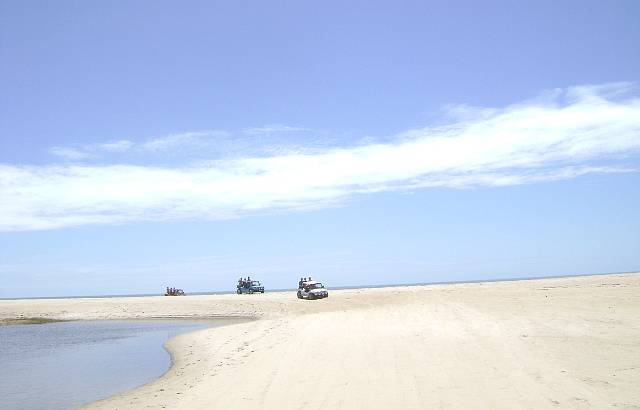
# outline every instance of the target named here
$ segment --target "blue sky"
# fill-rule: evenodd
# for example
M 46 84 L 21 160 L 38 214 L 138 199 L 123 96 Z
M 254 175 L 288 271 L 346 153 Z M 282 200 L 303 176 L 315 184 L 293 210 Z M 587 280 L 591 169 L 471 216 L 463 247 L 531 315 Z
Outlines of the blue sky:
M 195 291 L 230 290 L 239 274 L 250 273 L 272 288 L 291 287 L 302 274 L 312 274 L 331 285 L 383 284 L 627 271 L 640 269 L 640 48 L 640 7 L 637 2 L 537 2 L 526 7 L 509 2 L 195 2 L 48 2 L 0 1 L 0 274 L 0 297 L 151 293 L 171 285 Z

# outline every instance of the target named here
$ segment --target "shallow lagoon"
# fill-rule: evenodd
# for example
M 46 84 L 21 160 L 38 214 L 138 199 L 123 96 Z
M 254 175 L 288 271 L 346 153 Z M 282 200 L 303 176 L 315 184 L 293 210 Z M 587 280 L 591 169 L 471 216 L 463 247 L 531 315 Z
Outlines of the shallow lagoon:
M 0 326 L 0 408 L 17 409 L 67 409 L 121 392 L 146 383 L 162 375 L 170 366 L 170 356 L 162 346 L 169 338 L 182 333 L 207 327 L 220 326 L 231 322 L 225 319 L 200 321 L 184 320 L 159 320 L 102 321 L 81 321 L 49 323 L 45 324 Z

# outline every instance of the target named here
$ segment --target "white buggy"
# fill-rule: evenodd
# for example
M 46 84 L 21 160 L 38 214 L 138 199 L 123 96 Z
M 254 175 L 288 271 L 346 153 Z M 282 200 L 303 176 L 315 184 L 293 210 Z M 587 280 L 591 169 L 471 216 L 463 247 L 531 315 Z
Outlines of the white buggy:
M 297 291 L 297 297 L 300 299 L 308 299 L 310 300 L 326 298 L 328 297 L 328 291 L 324 287 L 324 286 L 321 282 L 313 281 L 303 281 Z

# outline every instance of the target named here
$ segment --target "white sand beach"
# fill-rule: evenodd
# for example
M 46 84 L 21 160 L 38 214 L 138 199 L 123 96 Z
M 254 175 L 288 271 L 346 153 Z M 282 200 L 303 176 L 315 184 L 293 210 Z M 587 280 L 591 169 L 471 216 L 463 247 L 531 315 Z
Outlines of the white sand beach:
M 640 408 L 640 273 L 516 281 L 342 290 L 331 291 L 329 299 L 313 301 L 298 300 L 294 292 L 241 295 L 84 299 L 0 300 L 0 320 L 33 317 L 57 319 L 99 319 L 232 316 L 253 317 L 258 320 L 180 335 L 167 342 L 174 366 L 160 379 L 138 388 L 86 406 L 99 409 L 152 408 L 198 409 L 223 408 L 312 409 L 333 408 Z

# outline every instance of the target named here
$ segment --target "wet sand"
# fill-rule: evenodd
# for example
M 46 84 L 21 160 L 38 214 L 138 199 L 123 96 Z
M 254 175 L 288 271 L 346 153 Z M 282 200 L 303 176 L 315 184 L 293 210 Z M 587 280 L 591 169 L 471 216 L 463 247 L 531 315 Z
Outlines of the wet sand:
M 260 320 L 180 335 L 167 342 L 174 366 L 161 378 L 140 388 L 91 404 L 90 408 L 112 409 L 137 408 L 467 408 L 640 408 L 640 273 L 518 281 L 362 289 L 331 291 L 328 300 L 299 301 L 293 292 L 241 295 L 0 301 L 0 320 L 22 317 L 64 320 L 228 316 L 252 317 Z

